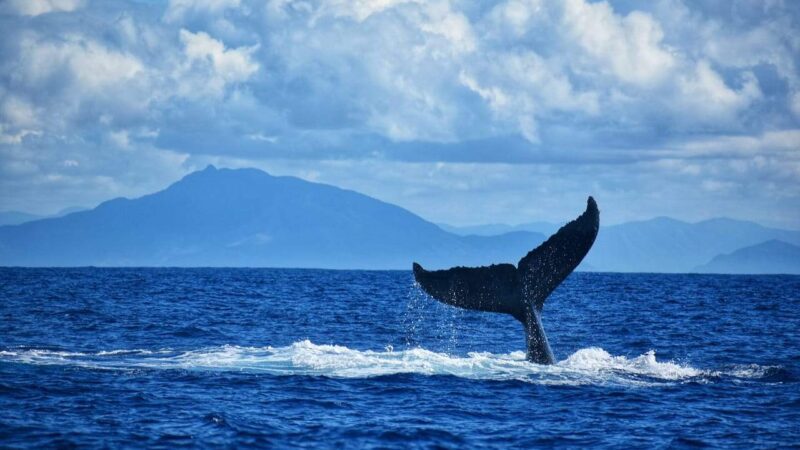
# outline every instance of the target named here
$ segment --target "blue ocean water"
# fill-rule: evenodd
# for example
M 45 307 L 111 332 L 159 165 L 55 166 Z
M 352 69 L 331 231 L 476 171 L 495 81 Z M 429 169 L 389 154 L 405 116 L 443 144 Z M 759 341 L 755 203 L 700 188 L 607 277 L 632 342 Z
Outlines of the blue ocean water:
M 800 277 L 574 273 L 546 303 L 543 321 L 558 362 L 548 367 L 525 362 L 522 327 L 508 316 L 459 310 L 435 302 L 415 288 L 410 272 L 246 269 L 0 269 L 0 447 L 230 447 L 250 445 L 277 447 L 570 447 L 776 447 L 800 445 Z

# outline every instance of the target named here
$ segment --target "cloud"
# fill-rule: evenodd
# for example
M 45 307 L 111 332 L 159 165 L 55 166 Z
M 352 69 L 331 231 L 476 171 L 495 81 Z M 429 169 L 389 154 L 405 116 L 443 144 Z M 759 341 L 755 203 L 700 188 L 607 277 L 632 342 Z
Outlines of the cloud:
M 704 124 L 722 122 L 735 123 L 739 113 L 761 98 L 762 94 L 757 80 L 751 72 L 744 72 L 741 76 L 741 87 L 737 90 L 728 86 L 719 74 L 712 69 L 707 61 L 699 61 L 689 73 L 678 77 L 678 100 L 673 105 L 676 109 L 676 116 L 690 110 L 690 120 Z
M 180 40 L 184 47 L 185 61 L 178 69 L 176 76 L 181 96 L 188 96 L 208 94 L 218 96 L 222 94 L 228 84 L 237 83 L 245 81 L 258 70 L 259 66 L 252 58 L 253 53 L 259 46 L 226 49 L 223 43 L 211 37 L 205 32 L 194 33 L 183 29 L 180 32 Z M 192 78 L 196 79 L 196 83 L 186 82 Z
M 58 42 L 23 40 L 20 46 L 22 64 L 17 75 L 21 78 L 21 82 L 31 86 L 39 85 L 52 78 L 68 75 L 74 85 L 80 87 L 87 94 L 98 94 L 114 84 L 130 80 L 143 70 L 143 64 L 132 56 L 124 53 L 111 50 L 96 41 L 88 40 L 76 36 L 66 36 L 63 41 Z
M 83 7 L 86 3 L 85 0 L 7 0 L 6 8 L 18 14 L 25 16 L 36 16 L 52 12 L 71 12 Z
M 568 0 L 564 3 L 563 20 L 567 33 L 590 59 L 589 64 L 596 65 L 600 73 L 607 72 L 623 82 L 644 86 L 648 86 L 662 82 L 666 79 L 676 64 L 675 57 L 662 43 L 664 34 L 659 24 L 649 14 L 634 11 L 623 17 L 615 13 L 607 2 L 590 3 L 584 0 Z
M 749 136 L 737 135 L 719 136 L 695 139 L 684 144 L 674 155 L 692 158 L 706 158 L 713 157 L 723 159 L 749 159 L 759 156 L 772 156 L 787 160 L 800 161 L 800 129 L 788 129 L 779 131 L 768 131 L 759 135 Z
M 193 14 L 204 14 L 215 15 L 223 13 L 226 9 L 233 8 L 237 8 L 241 6 L 241 0 L 169 0 L 167 8 L 163 16 L 164 20 L 171 23 L 180 21 Z
M 536 144 L 541 143 L 537 128 L 537 118 L 546 118 L 558 113 L 575 113 L 590 118 L 596 116 L 599 110 L 598 94 L 592 91 L 578 92 L 573 86 L 567 74 L 544 59 L 534 52 L 528 51 L 521 53 L 492 55 L 493 64 L 473 67 L 474 77 L 465 69 L 459 75 L 459 82 L 477 94 L 488 106 L 496 120 L 513 124 L 508 132 L 518 132 L 530 142 Z
M 680 198 L 666 198 L 699 191 L 698 199 L 730 206 L 737 195 L 755 215 L 797 200 L 796 166 L 800 124 L 799 7 L 792 2 L 755 3 L 744 1 L 696 3 L 673 0 L 647 2 L 568 0 L 505 0 L 493 4 L 456 0 L 217 0 L 119 3 L 52 0 L 33 2 L 6 1 L 0 9 L 0 172 L 17 197 L 0 198 L 0 208 L 23 208 L 48 191 L 49 201 L 80 204 L 80 189 L 106 189 L 106 195 L 143 192 L 141 186 L 158 186 L 211 160 L 255 165 L 347 184 L 434 216 L 443 210 L 426 200 L 437 196 L 469 204 L 468 197 L 494 215 L 509 207 L 531 216 L 557 207 L 560 200 L 591 188 L 644 212 L 645 199 L 679 210 Z M 537 183 L 559 185 L 564 192 L 541 191 L 556 200 L 538 209 L 503 199 L 533 189 Z M 447 211 L 466 223 L 477 209 L 456 203 Z M 509 187 L 503 177 L 523 177 L 529 181 Z M 142 175 L 128 174 L 126 167 L 140 167 Z
M 796 92 L 793 92 L 790 98 L 789 97 L 790 108 L 795 115 L 800 119 L 800 91 Z

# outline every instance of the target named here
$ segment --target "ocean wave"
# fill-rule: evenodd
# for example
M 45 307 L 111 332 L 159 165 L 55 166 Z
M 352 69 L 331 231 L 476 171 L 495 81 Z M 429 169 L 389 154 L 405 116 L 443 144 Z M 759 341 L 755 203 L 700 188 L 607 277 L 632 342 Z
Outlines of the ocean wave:
M 366 378 L 400 374 L 447 375 L 476 380 L 514 380 L 547 385 L 582 385 L 591 384 L 641 386 L 693 381 L 703 382 L 726 377 L 741 379 L 757 379 L 767 377 L 776 370 L 775 366 L 739 366 L 726 371 L 700 369 L 671 361 L 657 361 L 654 350 L 633 358 L 612 355 L 601 348 L 594 347 L 582 349 L 553 365 L 539 365 L 526 362 L 524 352 L 518 351 L 505 354 L 474 352 L 461 356 L 435 352 L 422 348 L 395 351 L 390 347 L 383 351 L 359 350 L 337 345 L 320 345 L 304 340 L 285 347 L 242 347 L 230 345 L 187 351 L 131 349 L 107 350 L 94 353 L 87 353 L 38 349 L 9 349 L 0 351 L 0 361 L 44 365 L 72 365 L 96 369 L 123 370 L 150 369 L 172 369 L 258 373 L 277 375 L 298 375 L 343 378 Z

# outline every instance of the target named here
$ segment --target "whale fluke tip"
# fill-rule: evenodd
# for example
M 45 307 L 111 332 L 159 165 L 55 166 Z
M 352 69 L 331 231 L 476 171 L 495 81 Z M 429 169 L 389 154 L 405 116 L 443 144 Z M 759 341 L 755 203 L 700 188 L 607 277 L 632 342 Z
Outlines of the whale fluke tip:
M 596 210 L 598 209 L 597 204 L 595 200 L 592 196 L 589 196 L 587 202 L 587 209 L 590 210 Z

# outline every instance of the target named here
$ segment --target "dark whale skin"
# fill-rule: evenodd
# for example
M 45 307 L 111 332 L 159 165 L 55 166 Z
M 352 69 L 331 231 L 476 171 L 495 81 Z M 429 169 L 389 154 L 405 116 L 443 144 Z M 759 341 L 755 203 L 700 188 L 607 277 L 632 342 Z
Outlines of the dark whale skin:
M 586 209 L 579 217 L 563 226 L 543 243 L 531 251 L 519 261 L 516 267 L 511 264 L 500 264 L 482 267 L 454 267 L 446 270 L 428 271 L 415 262 L 413 266 L 414 277 L 423 290 L 436 300 L 447 304 L 466 309 L 510 314 L 522 323 L 526 334 L 527 360 L 539 364 L 553 364 L 554 357 L 541 323 L 541 313 L 546 299 L 580 263 L 592 247 L 599 229 L 599 211 L 594 198 L 588 197 Z

